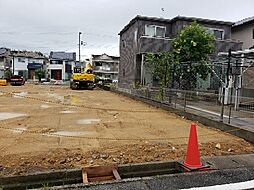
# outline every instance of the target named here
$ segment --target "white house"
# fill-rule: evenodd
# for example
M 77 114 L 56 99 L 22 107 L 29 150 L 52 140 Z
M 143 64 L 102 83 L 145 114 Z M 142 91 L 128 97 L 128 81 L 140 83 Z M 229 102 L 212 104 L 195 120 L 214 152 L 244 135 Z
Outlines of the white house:
M 48 69 L 49 75 L 51 80 L 61 80 L 65 81 L 66 80 L 70 80 L 72 72 L 75 66 L 76 58 L 76 53 L 72 52 L 71 53 L 63 52 L 50 52 L 50 56 L 49 57 L 50 61 L 48 65 Z
M 20 75 L 27 79 L 35 79 L 35 70 L 40 69 L 44 69 L 45 65 L 45 60 L 46 60 L 45 56 L 42 55 L 44 54 L 37 52 L 19 51 L 12 51 L 12 65 L 11 69 L 15 76 L 16 75 Z

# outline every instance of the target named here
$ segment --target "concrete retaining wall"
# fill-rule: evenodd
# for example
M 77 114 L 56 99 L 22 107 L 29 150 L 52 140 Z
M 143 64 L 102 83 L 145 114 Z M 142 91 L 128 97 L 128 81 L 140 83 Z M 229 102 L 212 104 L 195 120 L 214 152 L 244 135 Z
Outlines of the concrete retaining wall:
M 153 100 L 142 97 L 135 96 L 128 93 L 116 91 L 117 90 L 113 90 L 111 91 L 131 98 L 135 100 L 141 101 L 150 105 L 169 111 L 176 114 L 180 116 L 183 116 L 188 119 L 193 121 L 197 121 L 209 127 L 215 128 L 228 133 L 244 139 L 249 142 L 254 143 L 254 133 L 250 131 L 244 129 L 240 129 L 239 127 L 228 124 L 218 121 L 202 116 L 187 112 L 170 107 L 170 105 L 166 104 Z

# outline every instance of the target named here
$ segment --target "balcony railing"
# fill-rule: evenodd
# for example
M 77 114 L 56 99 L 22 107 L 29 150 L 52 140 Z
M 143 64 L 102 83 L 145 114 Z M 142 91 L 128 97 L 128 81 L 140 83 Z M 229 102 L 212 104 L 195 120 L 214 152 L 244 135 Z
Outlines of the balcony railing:
M 94 72 L 98 72 L 111 73 L 118 73 L 118 68 L 107 67 L 105 68 L 106 67 L 96 66 L 93 68 Z
M 139 40 L 138 53 L 144 53 L 149 52 L 156 53 L 170 51 L 171 49 L 171 47 L 172 39 L 166 38 L 160 38 L 144 36 L 141 36 Z
M 236 41 L 230 40 L 216 40 L 215 43 L 216 48 L 215 51 L 216 56 L 219 52 L 228 52 L 230 48 L 233 51 L 243 50 L 242 49 L 243 42 Z
M 138 51 L 138 53 L 142 53 L 151 52 L 153 53 L 166 52 L 171 50 L 172 43 L 172 39 L 168 38 L 160 38 L 144 36 L 141 36 L 139 40 Z M 242 48 L 243 43 L 238 41 L 228 40 L 216 40 L 215 43 L 215 50 L 214 54 L 216 55 L 220 52 L 226 52 L 230 49 L 234 51 L 241 50 Z

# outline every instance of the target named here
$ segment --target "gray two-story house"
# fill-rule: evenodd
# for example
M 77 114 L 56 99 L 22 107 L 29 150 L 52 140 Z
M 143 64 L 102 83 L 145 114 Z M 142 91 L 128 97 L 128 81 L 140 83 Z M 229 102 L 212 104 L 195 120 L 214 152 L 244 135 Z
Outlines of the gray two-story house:
M 252 17 L 246 18 L 242 20 L 235 23 L 232 28 L 232 39 L 239 40 L 243 42 L 243 49 L 254 49 L 254 16 Z
M 201 25 L 207 28 L 208 31 L 214 34 L 216 39 L 215 44 L 216 49 L 215 50 L 214 55 L 216 55 L 220 52 L 225 52 L 230 49 L 235 50 L 242 50 L 242 42 L 236 41 L 231 41 L 231 28 L 234 23 L 230 22 L 221 21 L 204 19 L 199 18 L 187 17 L 178 16 L 172 19 L 166 19 L 162 18 L 139 16 L 135 16 L 120 32 L 120 53 L 119 76 L 119 87 L 127 88 L 138 83 L 144 83 L 145 74 L 144 61 L 144 55 L 149 52 L 156 53 L 170 51 L 172 47 L 172 39 L 176 37 L 179 31 L 182 30 L 185 25 L 188 25 L 195 21 Z M 147 79 L 145 83 L 147 84 Z

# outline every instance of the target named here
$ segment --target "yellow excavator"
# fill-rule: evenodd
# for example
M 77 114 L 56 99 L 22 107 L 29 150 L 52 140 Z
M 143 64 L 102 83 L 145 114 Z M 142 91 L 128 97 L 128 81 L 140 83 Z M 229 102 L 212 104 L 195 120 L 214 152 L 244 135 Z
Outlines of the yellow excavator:
M 85 67 L 74 67 L 74 68 L 71 79 L 70 83 L 70 87 L 72 90 L 81 89 L 88 89 L 93 90 L 95 86 L 95 77 L 93 73 L 93 69 L 90 63 L 87 63 Z

